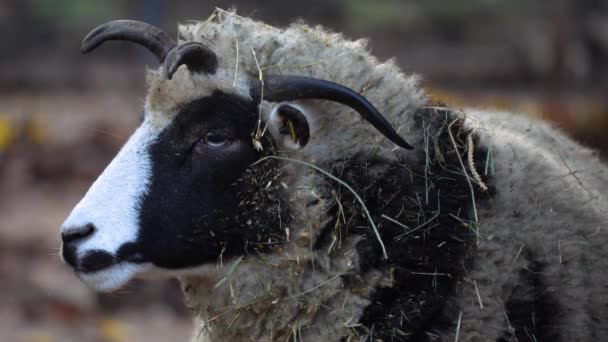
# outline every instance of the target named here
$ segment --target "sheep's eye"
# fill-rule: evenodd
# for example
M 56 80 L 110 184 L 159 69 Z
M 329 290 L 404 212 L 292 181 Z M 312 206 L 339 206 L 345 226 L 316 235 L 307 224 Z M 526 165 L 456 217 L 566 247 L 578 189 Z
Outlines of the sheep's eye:
M 227 145 L 230 141 L 228 137 L 224 135 L 216 133 L 209 133 L 205 136 L 204 140 L 206 144 L 212 147 L 221 147 Z

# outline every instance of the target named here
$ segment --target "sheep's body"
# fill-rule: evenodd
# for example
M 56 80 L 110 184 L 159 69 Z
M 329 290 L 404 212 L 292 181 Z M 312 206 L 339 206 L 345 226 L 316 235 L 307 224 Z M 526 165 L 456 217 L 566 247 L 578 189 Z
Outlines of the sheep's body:
M 583 341 L 604 340 L 608 335 L 608 325 L 604 322 L 608 316 L 608 279 L 601 271 L 608 266 L 605 230 L 608 226 L 608 204 L 605 197 L 608 189 L 608 173 L 594 152 L 574 143 L 562 133 L 546 124 L 508 113 L 472 112 L 468 113 L 472 125 L 479 124 L 480 144 L 493 147 L 495 171 L 492 181 L 497 191 L 488 207 L 479 210 L 480 231 L 483 237 L 475 252 L 473 264 L 468 270 L 467 278 L 475 280 L 479 293 L 479 298 L 473 285 L 469 281 L 455 300 L 462 313 L 463 322 L 461 333 L 463 340 L 497 340 L 509 325 L 506 304 L 509 300 L 531 301 L 530 296 L 544 295 L 545 310 L 546 329 L 553 330 L 546 340 Z M 537 278 L 531 289 L 526 289 L 526 272 L 533 272 Z M 451 339 L 456 331 L 450 331 L 445 338 Z
M 258 185 L 262 210 L 250 211 L 256 215 L 278 215 L 286 234 L 283 240 L 268 241 L 276 247 L 270 255 L 223 261 L 224 267 L 204 266 L 198 276 L 182 277 L 185 297 L 197 318 L 193 341 L 273 341 L 278 340 L 331 341 L 375 337 L 389 341 L 430 339 L 471 341 L 530 340 L 598 341 L 608 338 L 608 282 L 604 270 L 608 269 L 608 249 L 606 245 L 608 172 L 591 150 L 581 147 L 548 125 L 508 114 L 472 111 L 464 113 L 431 106 L 413 77 L 404 76 L 392 62 L 380 63 L 367 53 L 364 41 L 350 42 L 337 35 L 300 24 L 281 30 L 220 10 L 207 21 L 180 27 L 180 39 L 207 43 L 221 58 L 223 74 L 212 79 L 181 69 L 170 83 L 157 72 L 150 73 L 151 88 L 146 105 L 148 113 L 157 113 L 159 126 L 184 103 L 209 94 L 214 87 L 249 97 L 247 84 L 261 72 L 305 75 L 330 80 L 363 93 L 416 148 L 415 152 L 397 149 L 347 107 L 321 101 L 299 101 L 307 111 L 313 137 L 305 149 L 278 151 L 278 156 L 297 160 L 266 159 L 242 177 Z M 390 259 L 382 262 L 381 246 L 353 194 L 321 172 L 299 162 L 315 164 L 346 181 L 366 200 Z M 471 169 L 476 169 L 492 195 L 482 191 Z M 272 110 L 271 103 L 263 101 L 261 115 L 266 122 Z M 469 134 L 475 149 L 472 166 L 468 159 Z M 379 189 L 397 191 L 383 194 L 366 188 L 369 182 Z M 377 295 L 389 292 L 397 296 L 393 301 Z M 409 231 L 389 219 L 408 225 Z M 406 212 L 417 207 L 418 215 Z M 276 167 L 265 173 L 270 162 Z M 377 299 L 382 305 L 372 307 Z

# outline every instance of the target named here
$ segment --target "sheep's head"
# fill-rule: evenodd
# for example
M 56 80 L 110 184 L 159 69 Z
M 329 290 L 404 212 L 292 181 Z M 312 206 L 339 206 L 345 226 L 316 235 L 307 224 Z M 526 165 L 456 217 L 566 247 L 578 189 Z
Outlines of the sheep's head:
M 89 52 L 107 40 L 126 40 L 145 46 L 157 56 L 164 68 L 156 73 L 156 84 L 152 83 L 145 110 L 143 122 L 73 210 L 62 227 L 62 256 L 88 286 L 103 291 L 116 289 L 135 276 L 149 273 L 178 274 L 215 261 L 221 253 L 226 257 L 243 254 L 248 241 L 266 241 L 264 227 L 242 227 L 237 219 L 243 192 L 250 191 L 242 179 L 250 165 L 272 150 L 271 145 L 284 149 L 303 149 L 310 138 L 308 114 L 305 109 L 289 102 L 294 100 L 319 99 L 336 102 L 351 107 L 379 131 L 396 144 L 405 148 L 410 147 L 367 100 L 352 90 L 335 83 L 306 77 L 264 75 L 264 82 L 252 73 L 244 83 L 247 91 L 239 91 L 227 79 L 215 53 L 200 42 L 184 42 L 178 45 L 158 28 L 135 21 L 113 21 L 96 28 L 83 41 L 82 52 Z M 260 124 L 259 103 L 262 99 L 282 103 Z M 267 123 L 269 128 L 264 138 L 260 134 Z M 267 142 L 264 151 L 258 150 L 262 141 Z

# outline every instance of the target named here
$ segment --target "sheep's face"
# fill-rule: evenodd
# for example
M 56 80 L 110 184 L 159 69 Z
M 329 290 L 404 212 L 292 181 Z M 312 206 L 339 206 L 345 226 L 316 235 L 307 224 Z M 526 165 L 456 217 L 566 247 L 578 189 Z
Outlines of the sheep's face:
M 238 249 L 248 239 L 230 223 L 237 207 L 238 177 L 259 156 L 251 142 L 251 134 L 257 122 L 257 109 L 253 102 L 217 92 L 210 96 L 194 101 L 184 107 L 166 128 L 151 124 L 147 113 L 142 124 L 68 217 L 62 228 L 63 247 L 62 256 L 88 286 L 101 291 L 113 290 L 137 275 L 161 269 L 166 273 L 186 269 L 212 261 L 224 252 Z
M 311 119 L 318 114 L 296 105 L 278 105 L 269 116 L 257 111 L 261 99 L 274 102 L 314 99 L 330 100 L 351 107 L 380 132 L 400 147 L 410 148 L 372 104 L 350 88 L 332 82 L 295 75 L 264 75 L 263 81 L 256 77 L 258 70 L 243 71 L 239 74 L 251 76 L 237 83 L 242 87 L 236 90 L 232 78 L 235 73 L 221 68 L 216 53 L 200 42 L 186 42 L 178 45 L 162 30 L 141 22 L 120 20 L 102 24 L 83 39 L 82 52 L 91 51 L 107 40 L 127 40 L 143 45 L 155 54 L 164 67 L 151 84 L 144 121 L 68 217 L 62 228 L 62 257 L 91 288 L 104 291 L 116 289 L 135 276 L 151 272 L 170 275 L 186 273 L 221 256 L 228 257 L 244 253 L 248 242 L 266 241 L 280 230 L 280 224 L 259 216 L 260 207 L 267 209 L 277 204 L 247 200 L 257 195 L 255 177 L 242 176 L 249 166 L 261 156 L 252 143 L 252 132 L 256 132 L 256 139 L 271 139 L 280 151 L 303 149 L 310 137 Z M 268 118 L 268 138 L 258 136 L 259 117 Z M 249 87 L 249 94 L 242 95 L 244 85 Z M 172 78 L 181 66 L 181 77 Z M 189 79 L 183 76 L 195 74 L 199 76 Z M 254 205 L 250 213 L 244 208 Z M 241 95 L 226 95 L 233 91 Z

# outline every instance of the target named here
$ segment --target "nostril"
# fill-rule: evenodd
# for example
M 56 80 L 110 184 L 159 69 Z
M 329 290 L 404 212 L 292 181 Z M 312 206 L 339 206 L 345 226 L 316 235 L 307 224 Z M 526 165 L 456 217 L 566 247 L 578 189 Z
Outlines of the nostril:
M 61 233 L 62 241 L 66 244 L 74 242 L 80 240 L 84 239 L 90 236 L 94 233 L 96 229 L 93 224 L 89 224 L 79 227 L 72 227 L 68 229 Z

